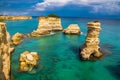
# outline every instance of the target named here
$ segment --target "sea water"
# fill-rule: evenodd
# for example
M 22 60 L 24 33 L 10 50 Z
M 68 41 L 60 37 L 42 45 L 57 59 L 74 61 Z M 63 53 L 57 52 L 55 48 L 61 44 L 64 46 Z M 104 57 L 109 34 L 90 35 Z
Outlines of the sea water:
M 80 35 L 66 35 L 61 32 L 62 31 L 56 32 L 54 32 L 54 34 L 47 36 L 40 37 L 36 38 L 25 38 L 21 44 L 15 47 L 15 51 L 11 55 L 11 74 L 14 80 L 120 80 L 120 20 L 118 19 L 103 19 L 83 18 L 62 18 L 62 24 L 63 28 L 67 28 L 70 24 L 78 24 L 81 30 L 82 34 Z M 100 45 L 104 52 L 106 53 L 103 58 L 100 59 L 95 61 L 81 61 L 79 57 L 79 48 L 84 44 L 86 35 L 87 33 L 87 22 L 93 21 L 97 20 L 101 22 L 101 28 L 102 28 L 99 38 L 100 36 Z M 12 21 L 6 21 L 8 31 L 10 32 L 11 36 L 17 32 L 19 32 L 25 34 L 32 32 L 35 28 L 37 30 L 38 22 L 37 18 L 33 18 L 32 20 Z M 37 66 L 30 72 L 20 72 L 19 69 L 19 60 L 20 54 L 27 50 L 31 52 L 34 51 L 39 53 L 40 59 Z

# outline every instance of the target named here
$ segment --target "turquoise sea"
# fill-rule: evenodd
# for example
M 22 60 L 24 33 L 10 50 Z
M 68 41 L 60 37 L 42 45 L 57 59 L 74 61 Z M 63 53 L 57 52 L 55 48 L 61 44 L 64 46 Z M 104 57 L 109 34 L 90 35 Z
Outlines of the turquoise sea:
M 36 38 L 25 38 L 23 42 L 20 45 L 16 46 L 15 51 L 11 56 L 11 73 L 13 77 L 14 80 L 120 80 L 120 19 L 104 19 L 84 18 L 62 18 L 62 24 L 63 28 L 67 28 L 69 24 L 79 24 L 80 28 L 83 33 L 82 35 L 66 35 L 61 32 L 54 32 L 54 34 L 47 36 Z M 105 54 L 101 59 L 94 61 L 81 61 L 79 57 L 79 50 L 80 46 L 84 43 L 87 32 L 87 22 L 93 21 L 97 20 L 101 22 L 102 32 L 101 30 L 100 37 L 100 41 L 101 39 L 100 45 Z M 20 54 L 26 50 L 38 52 L 40 56 L 40 59 L 37 67 L 36 67 L 30 72 L 19 72 L 19 60 Z M 38 27 L 38 23 L 37 18 L 33 18 L 32 20 L 14 21 L 6 21 L 8 32 L 12 35 L 18 32 L 25 34 L 32 32 L 32 31 Z

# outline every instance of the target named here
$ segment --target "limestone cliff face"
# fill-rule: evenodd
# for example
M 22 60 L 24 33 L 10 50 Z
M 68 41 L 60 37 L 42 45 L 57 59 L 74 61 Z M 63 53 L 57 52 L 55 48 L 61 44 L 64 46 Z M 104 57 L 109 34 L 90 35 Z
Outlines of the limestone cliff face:
M 57 30 L 62 30 L 61 19 L 57 17 L 39 17 L 38 20 L 39 20 L 39 24 L 38 28 L 40 29 L 44 27 L 50 27 L 48 28 L 54 30 L 52 31 Z
M 31 36 L 38 36 L 50 34 L 52 31 L 58 31 L 62 30 L 61 19 L 56 17 L 39 17 L 38 20 L 39 22 L 38 29 L 33 31 L 31 34 Z
M 10 80 L 10 47 L 9 42 L 10 36 L 6 29 L 6 25 L 7 24 L 0 22 L 0 80 Z
M 67 27 L 69 28 L 67 28 L 62 31 L 66 34 L 80 34 L 80 29 L 78 25 L 79 24 L 71 24 Z
M 30 16 L 0 16 L 0 19 L 7 20 L 25 20 L 32 19 L 32 17 Z
M 100 50 L 99 43 L 100 41 L 98 37 L 101 29 L 100 24 L 100 22 L 96 21 L 94 22 L 90 22 L 86 25 L 88 25 L 88 31 L 85 44 L 83 46 L 81 49 L 81 53 L 80 53 L 82 58 L 85 60 L 88 60 L 95 57 L 96 58 L 100 57 L 102 54 Z

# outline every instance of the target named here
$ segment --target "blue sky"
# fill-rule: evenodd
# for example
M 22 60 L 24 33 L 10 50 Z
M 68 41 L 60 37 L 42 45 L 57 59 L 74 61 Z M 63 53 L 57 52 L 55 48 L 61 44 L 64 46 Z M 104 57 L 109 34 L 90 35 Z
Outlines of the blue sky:
M 60 16 L 64 16 L 68 17 L 66 16 L 75 17 L 84 17 L 107 18 L 120 18 L 120 0 L 0 0 L 0 14 L 9 15 L 29 15 L 34 16 L 47 15 L 53 13 L 54 13 Z

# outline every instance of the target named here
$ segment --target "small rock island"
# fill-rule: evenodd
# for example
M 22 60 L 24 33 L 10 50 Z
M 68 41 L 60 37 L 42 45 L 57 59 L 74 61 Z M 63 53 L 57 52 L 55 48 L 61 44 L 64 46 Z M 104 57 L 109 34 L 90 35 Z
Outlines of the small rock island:
M 88 31 L 85 43 L 82 47 L 81 49 L 81 53 L 80 54 L 82 59 L 85 60 L 89 60 L 94 58 L 98 58 L 102 56 L 102 52 L 100 50 L 99 43 L 100 41 L 98 37 L 101 29 L 100 24 L 100 22 L 96 21 L 92 22 L 90 22 L 86 25 L 88 26 Z
M 67 27 L 69 28 L 67 28 L 62 31 L 66 34 L 80 34 L 80 29 L 78 25 L 79 24 L 71 24 Z
M 52 31 L 61 31 L 62 29 L 61 21 L 60 17 L 51 15 L 47 15 L 49 16 L 42 16 L 38 18 L 39 24 L 38 25 L 38 29 L 33 31 L 30 35 L 34 37 L 44 35 L 51 34 Z
M 10 42 L 9 44 L 10 40 L 10 36 L 9 33 L 8 33 L 6 28 L 6 24 L 2 22 L 0 22 L 0 80 L 10 80 Z
M 23 52 L 20 56 L 20 61 L 19 59 L 20 63 L 20 68 L 19 68 L 21 72 L 24 71 L 31 71 L 34 67 L 35 66 L 37 65 L 39 58 L 39 56 L 37 52 L 32 52 L 27 51 Z

